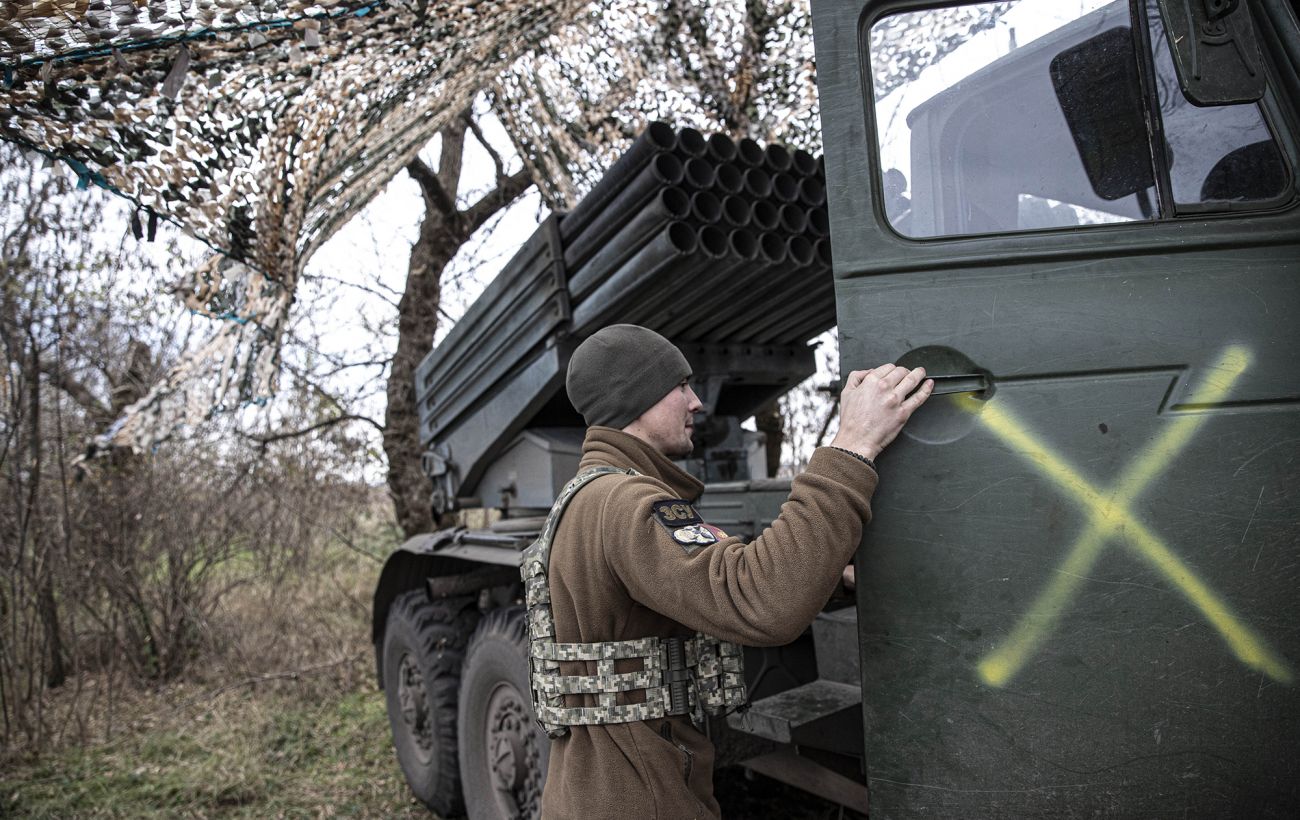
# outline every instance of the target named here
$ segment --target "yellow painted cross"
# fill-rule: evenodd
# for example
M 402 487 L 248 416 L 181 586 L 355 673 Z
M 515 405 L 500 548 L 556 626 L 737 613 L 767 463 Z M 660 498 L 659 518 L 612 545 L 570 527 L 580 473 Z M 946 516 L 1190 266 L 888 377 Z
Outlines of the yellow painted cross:
M 1177 415 L 1135 458 L 1107 492 L 1098 491 L 1060 456 L 1037 439 L 1005 408 L 991 401 L 976 410 L 977 400 L 969 399 L 971 409 L 979 413 L 980 422 L 1038 468 L 1082 507 L 1087 517 L 1086 527 L 1045 589 L 1001 644 L 979 662 L 977 669 L 982 681 L 999 688 L 1012 679 L 1044 641 L 1107 546 L 1118 538 L 1180 590 L 1224 639 L 1231 651 L 1245 664 L 1280 682 L 1290 683 L 1294 675 L 1287 662 L 1232 613 L 1225 602 L 1131 512 L 1130 505 L 1186 445 L 1207 414 Z M 1187 402 L 1192 408 L 1212 405 L 1222 400 L 1250 363 L 1250 352 L 1237 345 L 1228 348 Z

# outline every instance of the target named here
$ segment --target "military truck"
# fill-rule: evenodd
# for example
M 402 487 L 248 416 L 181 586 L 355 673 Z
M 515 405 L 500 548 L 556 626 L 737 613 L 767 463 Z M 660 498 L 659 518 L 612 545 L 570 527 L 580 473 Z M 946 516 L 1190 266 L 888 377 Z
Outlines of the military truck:
M 712 419 L 690 465 L 709 481 L 702 509 L 728 532 L 755 533 L 775 514 L 786 487 L 765 477 L 759 442 L 738 421 L 812 371 L 806 343 L 822 325 L 837 323 L 844 367 L 887 361 L 926 366 L 939 388 L 881 459 L 882 481 L 856 563 L 856 604 L 827 611 L 795 645 L 746 657 L 753 707 L 715 727 L 719 743 L 752 751 L 742 763 L 877 817 L 1182 816 L 1293 817 L 1300 811 L 1298 584 L 1300 443 L 1300 221 L 1294 173 L 1300 157 L 1300 32 L 1293 7 L 1282 0 L 1032 0 L 937 7 L 922 0 L 817 0 L 813 3 L 833 274 L 805 261 L 774 263 L 775 240 L 762 264 L 666 264 L 652 271 L 700 294 L 716 332 L 691 339 L 692 322 L 666 327 L 691 358 Z M 460 423 L 431 413 L 426 464 L 438 510 L 474 506 L 497 511 L 490 526 L 436 532 L 404 544 L 387 563 L 375 595 L 374 639 L 400 762 L 415 793 L 443 814 L 459 810 L 463 793 L 472 817 L 525 816 L 535 811 L 546 759 L 545 739 L 531 721 L 514 560 L 555 491 L 571 475 L 581 431 L 558 386 L 572 345 L 602 321 L 659 322 L 654 301 L 607 269 L 602 300 L 582 311 L 559 263 L 527 285 L 493 284 L 459 343 L 430 358 L 482 374 L 476 388 L 461 387 Z M 495 322 L 522 324 L 520 304 L 551 298 L 544 331 L 483 331 Z M 538 259 L 563 258 L 563 216 L 536 243 Z M 834 281 L 832 314 L 815 305 L 825 278 Z M 783 333 L 746 331 L 756 320 Z

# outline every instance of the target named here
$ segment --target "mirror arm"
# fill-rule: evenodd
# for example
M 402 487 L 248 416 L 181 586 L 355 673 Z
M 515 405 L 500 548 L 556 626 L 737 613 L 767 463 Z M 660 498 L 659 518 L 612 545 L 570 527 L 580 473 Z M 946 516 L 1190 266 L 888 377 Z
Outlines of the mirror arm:
M 1222 19 L 1233 13 L 1237 8 L 1239 4 L 1239 0 L 1203 0 L 1206 13 L 1208 20 L 1212 22 Z

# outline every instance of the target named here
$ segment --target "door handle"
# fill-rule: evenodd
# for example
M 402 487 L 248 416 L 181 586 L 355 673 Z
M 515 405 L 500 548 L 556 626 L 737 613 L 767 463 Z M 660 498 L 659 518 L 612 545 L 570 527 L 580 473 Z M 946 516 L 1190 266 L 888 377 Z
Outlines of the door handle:
M 988 374 L 980 373 L 947 374 L 931 375 L 927 373 L 927 377 L 934 381 L 934 388 L 931 395 L 940 395 L 964 393 L 983 393 L 989 389 L 990 381 Z
M 903 428 L 903 435 L 926 444 L 943 444 L 956 441 L 972 430 L 980 407 L 991 398 L 996 388 L 994 378 L 990 372 L 957 350 L 944 346 L 926 346 L 911 350 L 896 361 L 899 366 L 913 368 L 919 366 L 925 367 L 927 378 L 933 379 L 934 386 L 930 399 L 920 407 Z

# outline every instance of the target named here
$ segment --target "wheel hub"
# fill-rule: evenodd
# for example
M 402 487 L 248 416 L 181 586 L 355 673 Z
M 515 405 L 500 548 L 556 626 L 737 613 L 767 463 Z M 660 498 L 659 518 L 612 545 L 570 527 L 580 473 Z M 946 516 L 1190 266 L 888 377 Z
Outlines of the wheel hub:
M 540 752 L 536 735 L 529 718 L 525 700 L 513 685 L 502 682 L 495 688 L 489 700 L 487 711 L 485 747 L 488 751 L 494 795 L 502 817 L 539 817 L 541 792 Z
M 432 760 L 434 745 L 433 728 L 429 710 L 424 678 L 414 657 L 409 653 L 402 657 L 399 669 L 397 691 L 403 724 L 413 741 L 416 755 L 420 762 L 426 764 Z

